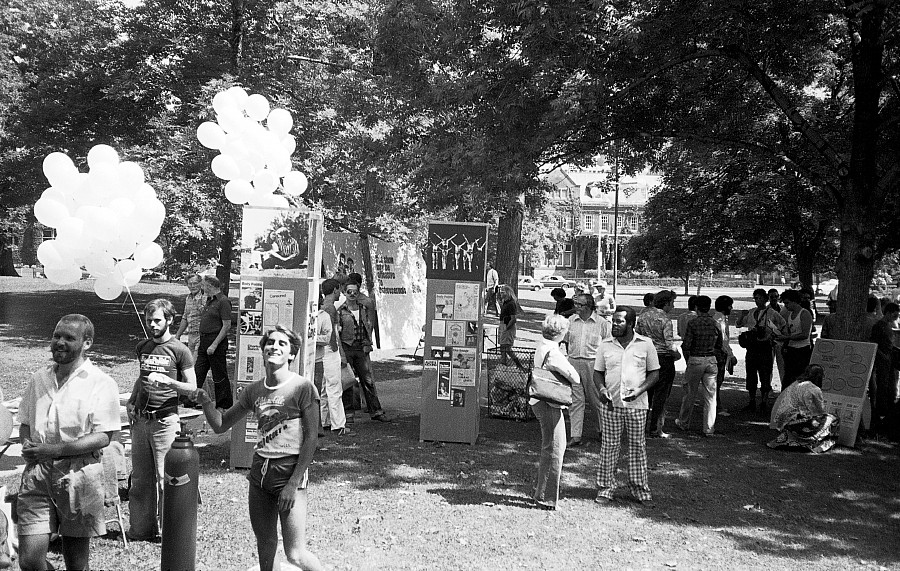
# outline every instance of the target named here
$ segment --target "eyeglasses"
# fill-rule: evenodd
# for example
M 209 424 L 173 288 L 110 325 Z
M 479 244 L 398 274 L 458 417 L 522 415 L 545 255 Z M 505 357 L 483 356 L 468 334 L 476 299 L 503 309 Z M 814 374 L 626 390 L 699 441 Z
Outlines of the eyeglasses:
M 579 302 L 573 302 L 573 305 L 576 307 L 582 307 L 587 306 L 587 304 Z

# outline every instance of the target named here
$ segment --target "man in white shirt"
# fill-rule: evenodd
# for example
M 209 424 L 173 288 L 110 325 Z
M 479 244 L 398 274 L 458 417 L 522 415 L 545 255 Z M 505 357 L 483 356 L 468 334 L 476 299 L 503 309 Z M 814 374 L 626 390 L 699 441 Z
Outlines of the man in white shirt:
M 94 330 L 92 322 L 84 315 L 72 314 L 63 317 L 56 326 L 50 347 L 53 363 L 34 373 L 23 396 L 18 413 L 21 424 L 19 433 L 25 465 L 17 505 L 20 564 L 22 570 L 44 569 L 51 533 L 58 533 L 62 538 L 62 550 L 66 569 L 89 569 L 90 538 L 106 534 L 103 478 L 102 451 L 114 438 L 121 425 L 117 384 L 113 379 L 98 369 L 84 354 L 93 344 Z
M 570 426 L 570 438 L 566 447 L 576 447 L 582 444 L 583 425 L 586 395 L 597 415 L 599 430 L 601 423 L 601 413 L 602 409 L 595 383 L 591 382 L 598 347 L 601 341 L 611 336 L 611 324 L 596 314 L 593 298 L 586 294 L 574 295 L 573 301 L 576 313 L 568 318 L 570 323 L 565 339 L 568 346 L 568 359 L 581 378 L 588 380 L 588 382 L 571 386 L 573 402 L 569 408 Z
M 606 409 L 602 416 L 602 437 L 600 459 L 597 480 L 598 491 L 595 502 L 603 504 L 612 502 L 616 482 L 615 475 L 623 434 L 626 440 L 627 460 L 626 470 L 630 491 L 640 503 L 651 502 L 651 493 L 648 485 L 645 428 L 649 403 L 646 391 L 658 381 L 659 365 L 656 348 L 651 340 L 635 333 L 636 314 L 631 307 L 625 307 L 613 313 L 612 326 L 612 338 L 604 340 L 599 346 L 595 363 L 594 381 L 598 387 L 599 397 Z
M 499 278 L 498 273 L 494 268 L 492 263 L 488 261 L 487 265 L 488 269 L 486 279 L 486 307 L 485 312 L 497 315 L 499 314 L 496 301 L 496 295 L 499 284 Z
M 597 291 L 594 298 L 597 313 L 601 316 L 609 320 L 613 314 L 616 308 L 615 301 L 612 296 L 606 294 L 607 285 L 606 281 L 601 280 L 594 286 Z

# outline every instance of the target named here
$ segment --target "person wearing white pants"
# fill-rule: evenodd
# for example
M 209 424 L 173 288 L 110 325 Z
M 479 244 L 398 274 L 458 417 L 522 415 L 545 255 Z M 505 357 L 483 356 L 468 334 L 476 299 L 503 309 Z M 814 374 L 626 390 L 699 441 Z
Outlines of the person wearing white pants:
M 331 427 L 333 434 L 340 436 L 347 434 L 345 410 L 342 403 L 341 362 L 342 361 L 338 337 L 332 317 L 328 311 L 320 309 L 317 315 L 316 366 L 317 384 L 321 385 L 325 398 L 320 401 L 321 410 L 320 414 L 322 427 Z M 329 295 L 325 296 L 325 301 L 335 293 L 333 289 Z

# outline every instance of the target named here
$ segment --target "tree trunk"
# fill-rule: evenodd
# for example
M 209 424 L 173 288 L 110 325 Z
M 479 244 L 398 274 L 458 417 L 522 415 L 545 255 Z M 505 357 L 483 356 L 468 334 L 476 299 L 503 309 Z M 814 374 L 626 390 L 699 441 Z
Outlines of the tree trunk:
M 12 249 L 4 245 L 0 245 L 0 271 L 0 276 L 20 277 L 15 269 L 13 261 Z
M 871 9 L 859 12 L 858 19 L 850 20 L 848 33 L 856 39 L 852 42 L 851 57 L 853 69 L 854 99 L 849 176 L 841 189 L 844 200 L 841 210 L 841 243 L 837 271 L 840 282 L 838 293 L 836 334 L 838 338 L 861 341 L 869 341 L 870 331 L 866 331 L 864 315 L 870 284 L 874 275 L 876 244 L 877 239 L 872 233 L 874 223 L 886 214 L 880 210 L 885 198 L 878 188 L 879 103 L 883 86 L 883 44 L 882 29 L 884 18 L 884 5 L 872 2 Z
M 690 277 L 690 273 L 684 275 L 682 279 L 684 283 L 684 295 L 689 295 Z
M 216 267 L 216 276 L 221 283 L 222 292 L 227 295 L 229 291 L 231 274 L 235 231 L 233 226 L 221 228 L 219 239 L 219 258 Z
M 814 259 L 815 254 L 810 252 L 808 249 L 802 249 L 804 250 L 796 255 L 796 263 L 798 275 L 798 280 L 806 287 L 815 289 L 813 282 Z
M 244 49 L 244 0 L 232 0 L 232 28 L 230 41 L 231 51 L 231 63 L 233 72 L 237 74 L 240 67 Z
M 495 260 L 500 282 L 510 285 L 517 293 L 518 270 L 521 247 L 521 237 L 524 214 L 524 195 L 521 195 L 518 200 L 512 202 L 501 216 L 498 227 L 498 239 Z

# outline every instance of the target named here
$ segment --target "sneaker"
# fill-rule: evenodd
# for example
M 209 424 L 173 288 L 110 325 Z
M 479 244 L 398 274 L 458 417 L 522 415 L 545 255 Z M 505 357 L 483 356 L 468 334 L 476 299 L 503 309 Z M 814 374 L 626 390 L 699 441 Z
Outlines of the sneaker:
M 653 432 L 648 435 L 649 438 L 656 438 L 667 439 L 671 438 L 671 434 L 664 432 Z
M 539 509 L 549 511 L 556 511 L 556 506 L 551 504 L 545 503 L 534 499 L 535 506 Z
M 683 431 L 687 431 L 688 430 L 687 426 L 683 425 L 680 420 L 681 419 L 675 419 L 674 423 L 676 427 Z
M 381 412 L 371 417 L 371 420 L 379 422 L 388 423 L 392 421 L 386 416 L 384 412 Z
M 731 415 L 729 411 L 725 409 L 722 409 L 717 412 L 718 417 L 719 416 L 726 417 L 732 416 Z
M 356 433 L 350 429 L 346 427 L 334 431 L 334 434 L 338 437 L 349 437 L 356 436 Z
M 608 505 L 613 503 L 614 501 L 613 499 L 602 495 L 599 492 L 593 501 L 601 505 Z
M 566 447 L 569 448 L 582 446 L 582 439 L 579 437 L 573 437 L 568 440 Z

